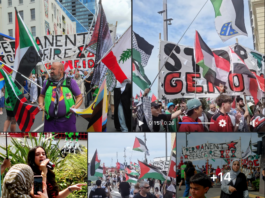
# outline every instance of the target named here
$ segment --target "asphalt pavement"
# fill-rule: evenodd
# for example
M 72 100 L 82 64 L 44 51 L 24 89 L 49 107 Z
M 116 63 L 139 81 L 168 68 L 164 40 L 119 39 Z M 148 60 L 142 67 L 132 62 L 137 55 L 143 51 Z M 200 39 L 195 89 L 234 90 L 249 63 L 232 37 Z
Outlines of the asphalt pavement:
M 43 132 L 44 128 L 44 122 L 42 118 L 43 116 L 43 112 L 40 112 L 36 115 L 35 120 L 33 125 L 31 128 L 31 132 Z M 76 126 L 77 132 L 86 132 L 89 122 L 80 116 L 77 116 L 76 119 Z M 116 130 L 114 125 L 114 121 L 115 120 L 111 119 L 111 116 L 110 107 L 107 119 L 107 132 L 115 132 Z M 4 125 L 4 123 L 7 117 L 5 108 L 4 110 L 3 108 L 3 113 L 4 114 L 0 115 L 0 131 L 3 131 Z M 16 132 L 21 132 L 17 124 L 16 126 Z M 82 109 L 86 108 L 85 107 L 83 103 L 80 107 Z M 9 129 L 10 131 L 10 128 Z

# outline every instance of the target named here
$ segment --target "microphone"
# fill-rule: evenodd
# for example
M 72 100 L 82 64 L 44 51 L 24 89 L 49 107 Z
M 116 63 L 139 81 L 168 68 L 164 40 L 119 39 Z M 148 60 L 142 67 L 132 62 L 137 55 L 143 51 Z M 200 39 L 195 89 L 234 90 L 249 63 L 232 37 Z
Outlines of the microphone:
M 46 167 L 52 170 L 54 169 L 55 165 L 56 164 L 54 164 L 50 161 L 49 161 L 46 166 L 48 166 Z

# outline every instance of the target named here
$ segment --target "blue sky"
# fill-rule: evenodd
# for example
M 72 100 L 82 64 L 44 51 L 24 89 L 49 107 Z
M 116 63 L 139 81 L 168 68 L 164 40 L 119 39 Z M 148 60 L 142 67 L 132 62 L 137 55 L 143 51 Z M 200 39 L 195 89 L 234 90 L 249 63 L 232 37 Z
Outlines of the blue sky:
M 144 153 L 136 151 L 132 151 L 133 146 L 135 137 L 141 138 L 140 139 L 144 140 L 143 133 L 90 133 L 88 139 L 88 159 L 92 159 L 95 151 L 97 148 L 99 158 L 103 164 L 104 162 L 106 166 L 115 166 L 117 161 L 116 152 L 118 152 L 118 161 L 123 164 L 124 160 L 124 148 L 126 148 L 126 163 L 130 162 L 130 156 L 132 162 L 137 162 L 138 158 L 140 161 L 144 159 Z M 147 147 L 149 150 L 150 156 L 147 156 L 148 162 L 153 159 L 157 157 L 165 157 L 165 133 L 146 133 L 147 143 Z M 170 155 L 171 149 L 171 134 L 167 134 L 168 150 L 168 156 Z M 113 159 L 113 162 L 110 160 Z
M 159 33 L 161 33 L 161 37 L 163 40 L 163 17 L 157 12 L 163 10 L 163 0 L 152 0 L 152 3 L 140 0 L 133 0 L 133 30 L 155 47 L 149 60 L 148 64 L 145 68 L 145 72 L 151 82 L 153 81 L 158 72 L 159 39 Z M 236 40 L 233 38 L 225 42 L 220 39 L 216 31 L 214 22 L 215 16 L 213 6 L 209 0 L 179 44 L 193 47 L 194 45 L 195 30 L 197 30 L 210 48 L 216 48 L 223 47 L 234 44 Z M 175 43 L 177 43 L 180 38 L 196 15 L 206 0 L 167 0 L 168 14 L 168 18 L 173 18 L 172 25 L 168 25 L 168 41 Z M 250 23 L 248 1 L 244 0 L 245 19 L 245 23 L 248 34 L 248 37 L 244 36 L 238 36 L 239 43 L 244 46 L 253 49 L 253 45 L 252 32 Z M 156 80 L 152 88 L 151 92 L 158 96 L 158 80 Z M 140 92 L 140 88 L 135 84 L 133 84 L 133 97 Z
M 210 143 L 221 143 L 239 139 L 241 136 L 241 150 L 245 152 L 249 144 L 250 138 L 252 142 L 253 143 L 259 141 L 261 141 L 261 138 L 258 138 L 258 134 L 256 133 L 193 133 L 188 135 L 188 147 L 195 146 L 199 144 L 207 143 L 207 141 Z M 186 146 L 185 145 L 186 140 L 185 133 L 177 133 L 177 164 L 179 164 L 182 151 L 182 146 Z M 224 160 L 220 159 L 216 159 L 214 163 L 211 159 L 210 162 L 213 166 L 215 168 L 219 165 L 225 164 Z M 199 165 L 199 168 L 200 167 L 205 164 L 205 160 L 199 160 L 192 163 L 195 165 Z

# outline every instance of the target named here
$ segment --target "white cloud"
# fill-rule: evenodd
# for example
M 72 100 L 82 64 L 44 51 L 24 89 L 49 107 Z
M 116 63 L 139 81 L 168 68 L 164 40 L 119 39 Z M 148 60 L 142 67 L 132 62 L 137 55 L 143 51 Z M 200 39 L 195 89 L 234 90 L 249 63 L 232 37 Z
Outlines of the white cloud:
M 108 22 L 108 23 L 116 25 L 116 21 L 118 21 L 117 34 L 121 34 L 125 32 L 125 31 L 131 24 L 131 0 L 103 0 L 102 2 L 103 6 Z

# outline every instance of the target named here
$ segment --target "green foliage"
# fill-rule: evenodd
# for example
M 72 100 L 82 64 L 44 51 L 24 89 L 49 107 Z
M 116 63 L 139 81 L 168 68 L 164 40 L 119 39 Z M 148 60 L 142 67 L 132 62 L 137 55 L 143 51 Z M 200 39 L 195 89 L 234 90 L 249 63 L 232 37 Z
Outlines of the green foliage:
M 123 51 L 123 54 L 122 52 L 119 62 L 119 64 L 122 60 L 122 64 L 123 63 L 131 57 L 131 49 L 126 49 L 128 50 Z
M 87 153 L 87 149 L 83 147 L 82 150 L 84 150 L 80 153 L 76 154 L 68 154 L 65 159 L 61 161 L 60 166 L 55 168 L 56 181 L 60 188 L 62 190 L 70 186 L 75 184 L 87 182 L 88 178 L 87 177 L 87 166 L 88 162 Z M 75 197 L 87 197 L 87 186 L 83 186 L 81 191 L 76 191 L 71 195 L 68 196 L 68 198 Z
M 259 190 L 260 179 L 256 179 L 256 180 L 251 183 L 254 185 L 254 186 L 256 190 Z

